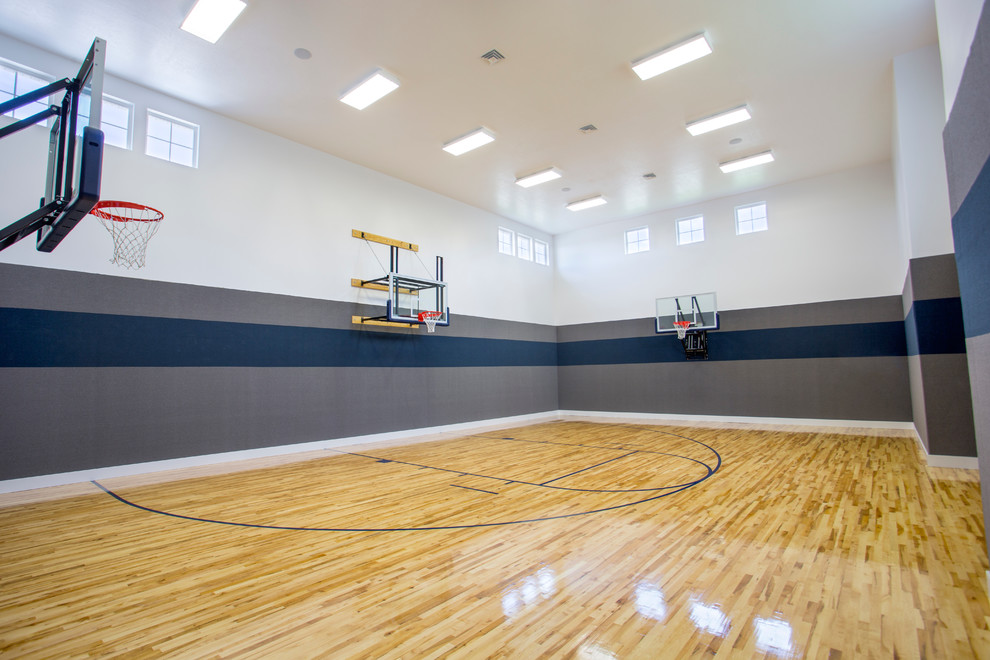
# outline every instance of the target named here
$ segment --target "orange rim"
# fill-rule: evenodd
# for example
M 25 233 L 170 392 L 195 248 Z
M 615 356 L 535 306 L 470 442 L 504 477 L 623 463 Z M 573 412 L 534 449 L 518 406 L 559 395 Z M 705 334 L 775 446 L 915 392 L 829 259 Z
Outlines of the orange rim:
M 97 202 L 90 213 L 100 218 L 117 222 L 128 222 L 132 221 L 143 222 L 157 222 L 162 220 L 164 216 L 162 212 L 152 207 L 136 203 L 122 201 L 107 200 Z M 149 211 L 150 217 L 131 217 L 127 215 L 112 212 L 117 208 L 128 209 L 141 212 Z

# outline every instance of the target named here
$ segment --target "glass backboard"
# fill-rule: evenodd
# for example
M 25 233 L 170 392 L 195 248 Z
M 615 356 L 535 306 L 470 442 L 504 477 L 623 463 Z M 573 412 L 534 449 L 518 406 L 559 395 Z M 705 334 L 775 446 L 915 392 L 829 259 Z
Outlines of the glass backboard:
M 716 293 L 693 294 L 656 299 L 656 333 L 676 333 L 675 321 L 692 322 L 689 331 L 718 329 L 719 325 L 717 310 Z
M 393 272 L 388 277 L 389 300 L 388 305 L 388 321 L 415 323 L 422 323 L 418 315 L 423 312 L 440 312 L 441 316 L 435 325 L 449 326 L 447 292 L 447 283 L 442 281 L 398 274 Z

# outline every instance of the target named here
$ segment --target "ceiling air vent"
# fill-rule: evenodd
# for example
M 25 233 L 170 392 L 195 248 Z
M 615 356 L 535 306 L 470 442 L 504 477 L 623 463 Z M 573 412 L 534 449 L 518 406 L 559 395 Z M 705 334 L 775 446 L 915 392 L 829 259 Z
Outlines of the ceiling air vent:
M 596 126 L 592 124 L 588 124 L 577 129 L 581 132 L 585 134 L 589 134 L 598 130 Z
M 505 56 L 498 51 L 494 49 L 492 49 L 481 56 L 481 59 L 485 60 L 491 65 L 496 64 L 505 59 Z

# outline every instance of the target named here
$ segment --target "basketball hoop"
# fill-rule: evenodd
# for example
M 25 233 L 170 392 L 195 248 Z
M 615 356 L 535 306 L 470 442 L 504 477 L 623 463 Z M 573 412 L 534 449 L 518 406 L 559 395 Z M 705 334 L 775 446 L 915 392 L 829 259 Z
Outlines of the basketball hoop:
M 694 323 L 691 321 L 674 321 L 673 324 L 676 330 L 678 339 L 682 340 L 685 339 L 687 331 Z
M 163 215 L 160 211 L 144 205 L 129 202 L 108 200 L 98 202 L 91 212 L 111 234 L 114 242 L 114 255 L 110 262 L 128 268 L 138 269 L 145 265 L 145 254 L 147 243 L 157 231 Z
M 428 333 L 435 333 L 435 326 L 442 316 L 442 312 L 438 311 L 426 311 L 418 313 L 418 320 L 426 325 Z

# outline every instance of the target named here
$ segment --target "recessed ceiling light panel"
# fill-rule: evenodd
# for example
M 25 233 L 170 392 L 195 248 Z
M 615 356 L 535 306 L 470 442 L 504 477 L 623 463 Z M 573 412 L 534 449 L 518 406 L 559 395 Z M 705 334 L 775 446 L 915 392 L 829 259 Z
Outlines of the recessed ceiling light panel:
M 729 173 L 755 166 L 773 162 L 774 158 L 772 151 L 769 150 L 764 152 L 731 161 L 720 163 L 719 167 L 723 173 Z
M 246 6 L 242 0 L 198 0 L 181 25 L 181 29 L 207 41 L 215 44 L 222 35 Z
M 399 84 L 395 77 L 379 68 L 370 76 L 342 96 L 340 101 L 357 109 L 363 109 L 380 99 L 397 88 Z
M 555 168 L 550 168 L 516 179 L 515 183 L 521 187 L 528 188 L 542 183 L 561 178 L 561 172 Z
M 652 55 L 643 58 L 633 63 L 632 67 L 634 71 L 643 81 L 712 53 L 712 49 L 704 32 L 676 45 L 672 46 Z
M 578 211 L 606 204 L 607 202 L 604 196 L 599 195 L 581 200 L 565 205 L 567 209 L 573 211 Z
M 494 141 L 495 137 L 493 133 L 487 129 L 482 127 L 460 137 L 445 143 L 442 148 L 450 154 L 457 156 L 487 144 Z
M 751 114 L 746 106 L 742 106 L 706 118 L 689 123 L 685 126 L 692 136 L 696 136 L 751 119 Z

